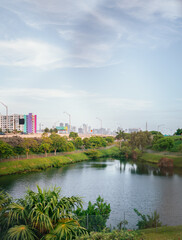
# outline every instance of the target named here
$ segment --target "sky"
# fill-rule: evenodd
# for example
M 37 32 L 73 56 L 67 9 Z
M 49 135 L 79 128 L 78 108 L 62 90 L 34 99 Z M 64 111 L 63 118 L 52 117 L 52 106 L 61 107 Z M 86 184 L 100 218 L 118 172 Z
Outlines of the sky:
M 50 127 L 61 122 L 68 122 L 68 117 L 64 112 L 71 114 L 71 123 L 79 128 L 84 122 L 96 129 L 100 127 L 100 122 L 97 118 L 102 119 L 103 127 L 114 129 L 118 127 L 127 128 L 140 128 L 144 130 L 147 122 L 149 130 L 157 130 L 160 124 L 160 131 L 174 132 L 178 127 L 182 128 L 182 0 L 93 0 L 88 1 L 78 0 L 0 0 L 0 101 L 7 105 L 10 113 L 27 114 L 31 112 L 38 115 L 38 122 Z M 5 115 L 5 108 L 0 104 L 0 113 Z

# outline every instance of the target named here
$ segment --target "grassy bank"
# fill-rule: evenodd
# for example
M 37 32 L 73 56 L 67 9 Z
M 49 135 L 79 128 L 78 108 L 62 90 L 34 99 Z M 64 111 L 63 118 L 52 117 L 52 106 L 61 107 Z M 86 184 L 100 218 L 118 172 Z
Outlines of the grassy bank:
M 173 159 L 174 163 L 174 167 L 182 167 L 182 156 L 168 155 L 163 155 L 159 153 L 143 153 L 141 159 L 143 160 L 150 163 L 157 164 L 162 157 L 164 157 L 168 158 Z
M 162 227 L 155 229 L 149 229 L 138 231 L 142 234 L 141 235 L 138 239 L 149 240 L 178 240 L 182 239 L 182 226 L 175 226 L 171 227 Z
M 5 162 L 0 162 L 0 176 L 18 173 L 22 172 L 37 171 L 52 167 L 61 167 L 65 165 L 66 164 L 70 164 L 82 161 L 88 160 L 89 158 L 83 151 L 82 153 L 78 153 L 66 154 L 63 156 L 56 156 L 40 158 L 28 159 L 20 160 Z M 113 156 L 117 154 L 118 148 L 116 147 L 111 147 L 113 148 L 99 150 L 99 156 L 102 157 L 106 157 Z

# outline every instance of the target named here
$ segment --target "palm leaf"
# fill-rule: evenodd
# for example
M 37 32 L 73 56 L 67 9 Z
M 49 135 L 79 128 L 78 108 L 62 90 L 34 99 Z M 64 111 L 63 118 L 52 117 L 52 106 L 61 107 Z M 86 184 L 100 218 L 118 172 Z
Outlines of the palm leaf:
M 21 226 L 14 225 L 16 226 L 12 227 L 9 229 L 5 238 L 7 240 L 33 240 L 37 239 L 37 238 L 33 231 L 26 225 L 19 225 Z

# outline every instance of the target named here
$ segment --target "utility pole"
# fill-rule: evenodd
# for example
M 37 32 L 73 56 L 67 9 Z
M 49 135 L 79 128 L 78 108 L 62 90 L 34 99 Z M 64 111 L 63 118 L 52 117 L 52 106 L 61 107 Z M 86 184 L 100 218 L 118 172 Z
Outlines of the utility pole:
M 103 135 L 102 124 L 102 119 L 98 118 L 95 119 L 98 119 L 100 121 L 101 125 L 101 137 Z
M 4 103 L 0 101 L 0 102 L 6 109 L 6 129 L 8 132 L 8 106 L 4 104 Z
M 71 129 L 71 114 L 70 114 L 66 112 L 63 113 L 69 116 L 69 126 L 68 133 L 70 133 Z

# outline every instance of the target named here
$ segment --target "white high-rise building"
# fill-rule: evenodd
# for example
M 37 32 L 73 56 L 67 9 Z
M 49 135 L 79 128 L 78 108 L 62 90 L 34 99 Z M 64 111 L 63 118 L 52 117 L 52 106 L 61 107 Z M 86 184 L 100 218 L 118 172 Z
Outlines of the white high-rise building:
M 24 129 L 24 125 L 22 125 L 19 123 L 19 119 L 23 119 L 24 117 L 24 115 L 14 114 L 12 115 L 8 115 L 8 130 L 11 132 L 15 130 L 19 131 L 23 131 Z M 5 115 L 1 115 L 0 113 L 0 127 L 2 130 L 2 132 L 5 132 L 7 129 L 7 122 L 6 120 L 7 116 Z

